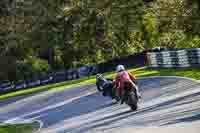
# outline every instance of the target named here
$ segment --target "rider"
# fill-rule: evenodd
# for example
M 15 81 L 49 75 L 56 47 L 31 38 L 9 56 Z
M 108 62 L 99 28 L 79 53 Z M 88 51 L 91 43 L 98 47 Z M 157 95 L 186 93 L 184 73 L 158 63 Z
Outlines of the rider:
M 120 97 L 122 96 L 123 91 L 124 87 L 124 83 L 128 81 L 129 82 L 131 83 L 134 88 L 135 86 L 136 92 L 138 94 L 136 94 L 138 98 L 141 98 L 141 94 L 139 92 L 138 88 L 135 83 L 136 83 L 136 77 L 127 71 L 126 71 L 124 66 L 122 65 L 118 65 L 116 68 L 117 76 L 116 74 L 115 80 L 115 84 L 114 88 L 116 89 L 116 95 Z

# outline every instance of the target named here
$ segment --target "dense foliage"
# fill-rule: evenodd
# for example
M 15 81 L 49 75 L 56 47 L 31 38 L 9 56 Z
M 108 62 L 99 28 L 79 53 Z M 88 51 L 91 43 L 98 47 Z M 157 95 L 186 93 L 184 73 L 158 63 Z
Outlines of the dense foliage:
M 50 71 L 76 67 L 85 64 L 95 64 L 113 58 L 131 54 L 135 52 L 140 52 L 147 48 L 160 47 L 181 48 L 200 47 L 200 23 L 199 19 L 200 13 L 200 2 L 196 0 L 113 0 L 0 0 L 0 7 L 0 80 L 11 80 L 32 78 L 43 75 Z

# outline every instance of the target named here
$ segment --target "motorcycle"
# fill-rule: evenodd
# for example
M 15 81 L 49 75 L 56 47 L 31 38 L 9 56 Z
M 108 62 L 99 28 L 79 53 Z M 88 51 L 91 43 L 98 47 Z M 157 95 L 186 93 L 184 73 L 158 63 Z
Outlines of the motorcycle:
M 105 78 L 101 75 L 100 75 L 96 77 L 96 84 L 98 91 L 102 92 L 102 95 L 105 96 L 110 96 L 111 98 L 116 100 L 117 101 L 121 100 L 121 104 L 125 103 L 130 106 L 131 110 L 135 111 L 136 109 L 137 111 L 138 105 L 138 99 L 136 91 L 136 88 L 133 86 L 132 86 L 130 82 L 125 82 L 124 88 L 124 92 L 121 98 L 120 98 L 115 95 L 116 93 L 115 94 L 114 84 L 112 79 L 107 79 Z
M 115 97 L 115 93 L 113 88 L 114 88 L 113 80 L 108 78 L 104 78 L 102 75 L 98 74 L 96 78 L 96 83 L 97 89 L 100 93 L 101 91 L 103 96 L 108 96 L 112 98 L 113 100 Z
M 130 82 L 125 82 L 124 88 L 124 92 L 121 99 L 121 104 L 125 103 L 124 102 L 128 105 L 130 106 L 131 110 L 135 111 L 136 109 L 137 111 L 138 105 L 138 99 L 136 91 L 136 88 L 133 87 Z

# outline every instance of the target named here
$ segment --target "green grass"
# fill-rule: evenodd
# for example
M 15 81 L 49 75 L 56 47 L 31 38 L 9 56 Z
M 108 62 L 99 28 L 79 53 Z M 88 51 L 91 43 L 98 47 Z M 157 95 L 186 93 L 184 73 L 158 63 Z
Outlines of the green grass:
M 155 76 L 178 76 L 187 77 L 195 79 L 200 80 L 200 68 L 188 68 L 170 69 L 150 69 L 142 67 L 138 68 L 136 68 L 130 69 L 128 70 L 138 78 L 142 77 Z M 92 77 L 87 77 L 80 79 L 76 80 L 68 81 L 52 84 L 36 87 L 25 90 L 17 91 L 18 92 L 13 92 L 6 94 L 0 96 L 0 100 L 5 99 L 11 97 L 22 95 L 29 94 L 46 90 L 62 91 L 62 90 L 66 89 L 83 85 L 95 83 L 95 76 L 90 76 Z M 107 77 L 112 78 L 115 76 L 115 73 L 113 72 L 103 74 Z
M 131 71 L 131 72 L 136 74 L 139 77 L 157 76 L 175 76 L 186 77 L 198 80 L 200 80 L 200 68 L 180 68 L 174 69 L 164 68 L 162 69 L 141 69 L 137 71 Z
M 12 125 L 9 124 L 5 125 L 1 125 L 0 128 L 0 133 L 32 133 L 34 129 L 33 125 L 31 124 L 20 124 Z
M 61 90 L 70 88 L 79 86 L 92 83 L 95 82 L 95 81 L 94 77 L 96 76 L 92 76 L 88 78 L 77 79 L 79 80 L 66 81 L 58 83 L 50 84 L 37 87 L 26 89 L 28 90 L 22 90 L 14 92 L 13 92 L 6 94 L 0 96 L 0 100 L 12 97 L 21 95 L 30 94 L 37 92 L 38 92 L 46 90 L 50 90 L 52 89 L 56 91 L 61 91 Z

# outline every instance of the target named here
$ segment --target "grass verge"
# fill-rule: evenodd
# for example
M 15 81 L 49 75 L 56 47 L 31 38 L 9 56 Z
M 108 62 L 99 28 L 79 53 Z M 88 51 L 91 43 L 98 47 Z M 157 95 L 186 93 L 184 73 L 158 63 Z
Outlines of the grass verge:
M 12 125 L 8 124 L 6 125 L 0 125 L 0 133 L 33 133 L 34 129 L 34 126 L 31 124 L 18 124 Z
M 136 68 L 130 69 L 128 70 L 138 78 L 142 77 L 155 76 L 179 76 L 192 78 L 198 80 L 200 80 L 200 68 L 180 68 L 174 69 L 176 68 L 157 69 L 153 69 L 142 67 L 138 68 Z M 0 96 L 0 100 L 5 99 L 12 97 L 21 95 L 30 94 L 46 90 L 50 90 L 52 89 L 56 91 L 61 90 L 62 90 L 74 87 L 78 87 L 78 86 L 90 84 L 95 83 L 95 76 L 90 76 L 92 77 L 87 77 L 80 79 L 76 80 L 68 81 L 52 84 L 42 86 L 31 88 L 24 90 L 13 92 L 6 94 Z M 112 78 L 115 76 L 115 73 L 113 72 L 103 74 L 107 77 Z

